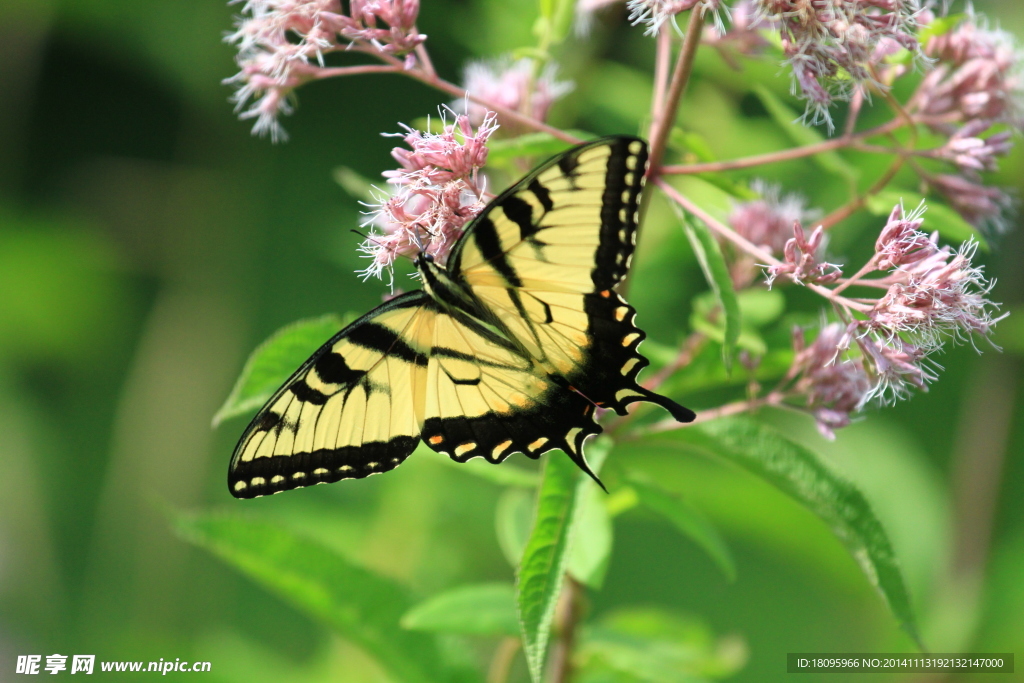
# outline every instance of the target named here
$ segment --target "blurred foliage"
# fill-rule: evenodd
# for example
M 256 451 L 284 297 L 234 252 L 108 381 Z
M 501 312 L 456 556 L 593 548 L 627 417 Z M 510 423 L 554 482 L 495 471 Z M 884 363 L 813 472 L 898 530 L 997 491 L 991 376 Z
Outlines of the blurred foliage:
M 547 637 L 562 566 L 581 584 L 586 621 L 574 657 L 579 681 L 779 680 L 789 651 L 910 651 L 914 646 L 857 565 L 867 566 L 904 625 L 912 604 L 922 638 L 933 651 L 1007 651 L 1024 642 L 1024 405 L 1018 388 L 1024 341 L 1021 230 L 993 236 L 984 260 L 1011 315 L 993 337 L 1006 351 L 979 356 L 969 345 L 948 350 L 935 389 L 863 420 L 827 443 L 804 417 L 780 413 L 616 445 L 601 473 L 611 496 L 579 477 L 569 460 L 547 458 L 545 470 L 563 468 L 564 487 L 520 456 L 502 466 L 456 465 L 424 448 L 393 474 L 254 501 L 234 501 L 225 490 L 223 473 L 244 421 L 227 419 L 259 401 L 288 362 L 231 390 L 251 349 L 294 320 L 361 314 L 380 302 L 386 287 L 358 280 L 356 247 L 361 205 L 334 182 L 339 166 L 348 180 L 375 179 L 391 164 L 389 131 L 434 111 L 447 98 L 398 76 L 357 76 L 303 87 L 287 145 L 271 146 L 233 117 L 220 81 L 234 72 L 231 49 L 219 42 L 238 7 L 211 0 L 16 0 L 0 10 L 0 275 L 0 428 L 4 474 L 0 513 L 0 677 L 11 676 L 17 654 L 96 654 L 98 660 L 211 660 L 210 681 L 480 680 L 514 631 L 514 569 L 525 551 L 537 559 L 527 651 L 534 664 Z M 816 320 L 821 301 L 795 287 L 752 301 L 743 293 L 720 321 L 700 267 L 714 271 L 698 225 L 689 240 L 666 203 L 655 199 L 648 213 L 629 291 L 655 365 L 669 363 L 687 330 L 704 325 L 710 338 L 768 353 L 756 368 L 724 368 L 722 343 L 707 343 L 665 389 L 696 409 L 719 405 L 752 381 L 771 383 L 787 370 L 789 328 Z M 553 120 L 597 134 L 635 133 L 649 106 L 653 42 L 625 23 L 621 8 L 604 15 L 585 42 L 567 32 L 564 2 L 542 2 L 547 18 L 502 0 L 424 0 L 420 25 L 439 71 L 455 79 L 465 61 L 547 42 L 577 90 L 553 111 Z M 797 109 L 775 63 L 754 62 L 740 75 L 710 50 L 700 53 L 670 148 L 676 157 L 703 160 L 751 155 L 820 139 L 820 132 L 791 125 Z M 877 158 L 853 152 L 680 181 L 687 194 L 720 217 L 759 173 L 808 197 L 810 206 L 833 207 L 882 171 Z M 830 248 L 852 263 L 866 254 L 895 194 L 844 221 Z M 556 152 L 561 145 L 535 135 L 496 146 L 494 158 L 511 179 L 521 173 L 514 156 Z M 1013 0 L 976 1 L 1010 31 L 1024 35 L 1024 20 Z M 935 204 L 927 218 L 949 240 L 963 239 L 974 231 Z M 985 485 L 995 521 L 977 537 L 972 496 Z M 998 182 L 1021 189 L 1020 148 L 1003 166 Z M 908 174 L 893 189 L 909 207 L 920 192 Z M 527 658 L 513 651 L 509 680 L 528 681 Z M 839 506 L 815 507 L 825 494 L 846 497 L 848 516 L 830 517 Z M 303 356 L 319 344 L 312 334 L 283 354 Z M 231 395 L 220 429 L 210 432 L 210 419 Z M 567 544 L 569 517 L 579 539 Z M 533 528 L 538 505 L 547 524 Z

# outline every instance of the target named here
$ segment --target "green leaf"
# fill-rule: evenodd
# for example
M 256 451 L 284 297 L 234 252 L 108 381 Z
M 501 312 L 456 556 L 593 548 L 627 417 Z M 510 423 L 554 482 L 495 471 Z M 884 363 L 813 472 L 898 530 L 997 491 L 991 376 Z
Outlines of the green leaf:
M 523 134 L 514 138 L 494 139 L 488 143 L 488 164 L 507 164 L 514 160 L 525 157 L 549 157 L 564 151 L 573 145 L 546 132 Z M 594 135 L 585 131 L 569 130 L 567 133 L 583 140 L 594 139 Z
M 704 137 L 694 131 L 684 131 L 679 128 L 673 128 L 670 135 L 669 143 L 671 148 L 701 162 L 710 162 L 718 160 Z M 700 178 L 734 198 L 744 201 L 749 201 L 759 198 L 759 194 L 751 189 L 747 184 L 733 180 L 728 174 L 713 172 L 700 173 Z
M 630 483 L 636 491 L 640 504 L 664 518 L 703 549 L 716 564 L 730 582 L 736 579 L 736 566 L 730 550 L 714 525 L 694 507 L 681 498 L 653 485 L 644 482 L 634 477 L 630 477 Z
M 1009 316 L 1000 322 L 995 328 L 995 332 L 992 338 L 993 343 L 1002 348 L 1007 352 L 1019 355 L 1024 355 L 1024 307 L 1018 306 L 1008 310 Z
M 804 146 L 821 143 L 824 139 L 818 131 L 799 122 L 800 116 L 766 87 L 759 85 L 754 87 L 754 92 L 775 122 L 796 145 Z M 856 168 L 847 162 L 834 150 L 813 155 L 810 159 L 824 170 L 852 182 L 856 180 L 859 174 Z
M 223 421 L 261 407 L 272 395 L 309 357 L 347 324 L 347 320 L 332 314 L 323 317 L 298 321 L 278 330 L 251 354 L 228 398 L 213 418 L 213 426 L 217 427 Z
M 758 329 L 778 319 L 784 311 L 785 299 L 779 290 L 769 290 L 754 288 L 740 291 L 736 293 L 741 318 L 740 331 L 735 343 L 737 347 L 748 351 L 755 356 L 762 357 L 767 354 L 768 348 Z M 719 313 L 720 305 L 713 291 L 700 294 L 693 298 L 690 326 L 694 330 L 721 344 L 726 342 L 726 322 Z
M 573 23 L 575 4 L 575 0 L 539 0 L 539 16 L 534 28 L 535 34 L 547 48 L 560 43 L 566 38 Z
M 327 547 L 298 535 L 282 525 L 223 514 L 181 514 L 173 521 L 178 534 L 187 540 L 212 552 L 306 614 L 323 622 L 373 656 L 396 680 L 419 683 L 447 680 L 446 672 L 442 669 L 434 640 L 423 634 L 406 631 L 399 627 L 400 617 L 411 607 L 411 600 L 402 586 L 357 566 Z
M 530 537 L 536 508 L 534 491 L 518 488 L 511 488 L 502 493 L 497 502 L 495 518 L 497 540 L 505 557 L 513 567 L 517 567 L 523 556 L 523 552 Z
M 401 625 L 406 629 L 465 635 L 494 635 L 515 637 L 519 635 L 519 625 L 515 601 L 515 588 L 509 583 L 488 583 L 461 586 L 434 596 L 412 608 L 401 618 Z
M 744 327 L 748 326 L 755 327 L 762 327 L 777 320 L 785 312 L 785 296 L 777 289 L 772 290 L 757 288 L 749 288 L 736 293 Z
M 683 215 L 683 226 L 687 237 L 690 242 L 706 279 L 718 301 L 725 318 L 723 344 L 723 357 L 727 370 L 731 368 L 733 356 L 741 328 L 741 314 L 737 298 L 728 269 L 718 244 L 708 228 L 697 218 L 688 214 Z
M 808 508 L 828 525 L 858 563 L 870 582 L 880 593 L 901 626 L 923 649 L 903 577 L 886 533 L 861 492 L 855 486 L 832 471 L 812 452 L 786 439 L 773 429 L 749 419 L 729 417 L 665 434 L 674 441 L 727 460 L 761 477 Z
M 944 35 L 953 29 L 953 28 L 968 16 L 964 13 L 958 13 L 934 18 L 930 22 L 919 29 L 917 38 L 919 43 L 923 46 L 933 37 Z
M 990 251 L 990 247 L 984 236 L 951 207 L 937 201 L 928 201 L 919 192 L 901 190 L 885 190 L 867 198 L 866 207 L 872 214 L 887 217 L 895 206 L 902 204 L 908 212 L 924 201 L 927 207 L 922 228 L 925 232 L 938 231 L 942 237 L 948 241 L 959 242 L 975 239 L 983 251 Z
M 335 182 L 348 194 L 353 198 L 361 201 L 371 203 L 376 201 L 374 186 L 372 182 L 351 168 L 344 166 L 338 166 L 333 171 L 332 175 Z
M 518 605 L 524 652 L 532 679 L 536 683 L 540 682 L 553 617 L 569 559 L 570 541 L 577 517 L 580 490 L 584 487 L 596 486 L 567 456 L 556 451 L 548 455 L 540 488 L 535 523 L 523 554 L 518 574 Z M 597 474 L 610 449 L 611 441 L 607 439 L 596 439 L 588 445 L 589 465 Z
M 475 476 L 499 485 L 534 489 L 541 479 L 538 473 L 506 462 L 498 464 L 488 462 L 482 459 L 472 459 L 464 463 L 459 463 L 446 456 L 440 455 L 421 444 L 422 453 L 450 467 L 456 471 Z
M 580 494 L 578 518 L 573 531 L 573 537 L 568 568 L 569 573 L 579 582 L 595 590 L 601 588 L 607 571 L 613 544 L 613 529 L 610 515 L 606 504 L 607 494 L 596 486 L 585 486 Z
M 599 623 L 585 630 L 578 656 L 582 666 L 582 680 L 657 683 L 696 683 L 724 678 L 735 673 L 745 664 L 748 654 L 745 643 L 733 635 L 716 639 L 707 626 L 693 619 L 650 608 L 629 608 L 616 611 L 602 618 Z

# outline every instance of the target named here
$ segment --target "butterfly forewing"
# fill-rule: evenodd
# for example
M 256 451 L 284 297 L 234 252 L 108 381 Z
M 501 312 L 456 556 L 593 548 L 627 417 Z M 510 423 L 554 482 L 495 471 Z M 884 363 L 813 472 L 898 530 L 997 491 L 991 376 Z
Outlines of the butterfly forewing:
M 626 275 L 635 246 L 638 207 L 647 157 L 645 143 L 635 138 L 613 138 L 582 146 L 549 162 L 493 202 L 472 225 L 452 256 L 452 268 L 490 317 L 551 373 L 561 377 L 596 405 L 625 413 L 626 404 L 639 400 L 657 401 L 679 419 L 692 419 L 692 412 L 637 385 L 636 376 L 649 362 L 636 350 L 645 335 L 633 323 L 635 311 L 611 289 Z
M 395 468 L 413 451 L 419 440 L 424 416 L 427 363 L 436 312 L 431 300 L 421 292 L 413 292 L 387 303 L 347 327 L 309 359 L 258 413 L 237 445 L 229 472 L 229 488 L 236 497 L 253 497 L 298 487 L 348 478 L 359 478 Z

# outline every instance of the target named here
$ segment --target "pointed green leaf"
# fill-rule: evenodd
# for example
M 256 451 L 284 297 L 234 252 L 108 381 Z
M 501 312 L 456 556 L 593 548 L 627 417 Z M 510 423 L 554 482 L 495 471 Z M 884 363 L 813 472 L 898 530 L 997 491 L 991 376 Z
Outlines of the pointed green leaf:
M 351 168 L 344 166 L 339 166 L 334 169 L 332 174 L 335 181 L 343 190 L 353 198 L 363 202 L 371 203 L 375 201 L 375 190 L 372 182 Z M 384 194 L 379 192 L 376 194 Z
M 301 320 L 280 329 L 258 347 L 249 357 L 240 376 L 226 401 L 213 418 L 213 426 L 217 427 L 224 420 L 243 414 L 261 407 L 282 384 L 319 348 L 344 327 L 346 321 L 331 313 L 319 318 Z
M 958 13 L 934 18 L 932 21 L 920 27 L 918 31 L 917 40 L 920 45 L 926 45 L 931 38 L 944 35 L 953 29 L 958 24 L 965 19 L 968 15 L 964 13 Z
M 401 623 L 403 627 L 413 630 L 469 635 L 494 635 L 515 637 L 519 635 L 519 624 L 516 609 L 514 586 L 506 583 L 489 583 L 461 586 L 434 596 L 415 606 L 402 617 Z
M 799 121 L 801 117 L 766 87 L 759 85 L 754 88 L 754 92 L 760 100 L 776 123 L 796 145 L 804 146 L 820 143 L 824 139 L 818 131 L 808 126 L 804 125 Z M 856 168 L 847 162 L 835 151 L 829 151 L 811 156 L 812 161 L 826 171 L 854 182 L 859 174 Z
M 613 545 L 613 528 L 606 502 L 608 495 L 597 486 L 587 486 L 582 490 L 579 502 L 578 520 L 574 529 L 568 569 L 569 573 L 579 582 L 593 589 L 601 589 L 607 570 Z
M 675 126 L 670 133 L 669 143 L 672 149 L 700 162 L 710 162 L 718 160 L 707 142 L 700 134 L 692 131 L 685 131 Z M 734 180 L 727 173 L 705 172 L 700 174 L 701 179 L 733 197 L 742 201 L 756 200 L 760 195 L 749 187 L 746 183 Z
M 456 471 L 472 475 L 499 485 L 534 489 L 540 481 L 539 473 L 511 464 L 507 461 L 498 465 L 481 459 L 472 459 L 464 463 L 459 463 L 446 456 L 437 454 L 425 446 L 421 446 L 423 454 L 451 467 Z
M 529 539 L 536 510 L 535 492 L 519 488 L 511 488 L 502 493 L 498 500 L 495 513 L 496 533 L 500 548 L 512 567 L 517 567 L 523 556 L 523 552 Z
M 731 676 L 745 664 L 748 654 L 746 644 L 734 635 L 716 638 L 707 626 L 693 619 L 651 608 L 626 608 L 607 614 L 596 624 L 586 627 L 578 653 L 582 671 L 580 679 L 587 680 L 646 683 L 704 683 Z
M 684 230 L 694 251 L 705 277 L 719 303 L 724 319 L 723 358 L 727 369 L 731 367 L 733 357 L 741 329 L 741 314 L 739 304 L 728 269 L 717 242 L 705 224 L 694 216 L 686 214 L 682 217 Z
M 212 552 L 306 614 L 323 622 L 370 654 L 398 681 L 429 683 L 448 679 L 440 664 L 435 642 L 429 636 L 400 629 L 399 620 L 412 604 L 404 588 L 390 580 L 354 565 L 331 549 L 298 535 L 282 525 L 223 514 L 180 514 L 175 521 L 176 531 L 185 539 Z
M 488 143 L 488 164 L 507 164 L 516 159 L 524 157 L 547 157 L 552 156 L 568 149 L 572 144 L 546 133 L 528 133 L 513 138 L 495 139 Z M 594 139 L 594 135 L 585 131 L 571 130 L 567 133 L 584 140 Z
M 871 584 L 878 590 L 903 629 L 922 647 L 905 582 L 887 535 L 864 496 L 853 484 L 836 474 L 812 452 L 786 439 L 770 427 L 746 418 L 728 418 L 676 430 L 658 438 L 669 438 L 676 442 L 727 460 L 761 477 L 811 510 L 829 526 L 859 564 Z
M 536 683 L 540 681 L 552 622 L 568 562 L 571 535 L 576 520 L 581 487 L 596 486 L 565 454 L 554 452 L 547 456 L 539 494 L 535 523 L 523 554 L 518 574 L 518 605 L 524 652 L 532 679 Z M 599 439 L 590 442 L 587 447 L 588 460 L 592 470 L 597 474 L 612 445 L 609 439 Z
M 636 491 L 640 504 L 664 518 L 703 549 L 716 564 L 729 581 L 734 581 L 736 577 L 736 566 L 730 550 L 714 525 L 694 507 L 680 497 L 630 476 L 630 483 Z

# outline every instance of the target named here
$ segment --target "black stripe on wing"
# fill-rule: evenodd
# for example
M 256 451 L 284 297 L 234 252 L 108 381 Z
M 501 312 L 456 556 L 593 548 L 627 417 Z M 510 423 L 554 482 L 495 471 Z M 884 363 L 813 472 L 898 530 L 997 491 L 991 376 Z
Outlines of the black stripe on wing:
M 386 442 L 373 442 L 331 449 L 318 449 L 313 451 L 256 458 L 247 462 L 240 463 L 229 472 L 229 489 L 234 496 L 240 498 L 253 498 L 296 488 L 354 478 L 363 478 L 373 474 L 389 471 L 401 464 L 415 449 L 421 439 L 417 436 L 397 436 Z
M 509 414 L 490 413 L 476 417 L 427 418 L 424 425 L 423 439 L 434 451 L 447 455 L 457 462 L 465 462 L 474 457 L 482 457 L 493 463 L 500 463 L 514 453 L 522 453 L 535 460 L 549 450 L 560 449 L 599 484 L 601 483 L 588 466 L 583 455 L 583 443 L 588 436 L 602 433 L 602 429 L 594 420 L 595 406 L 578 393 L 560 385 L 557 378 L 550 378 L 550 388 L 542 394 L 531 398 L 531 403 Z
M 601 237 L 591 278 L 597 291 L 610 289 L 616 285 L 626 276 L 635 247 L 640 197 L 644 186 L 644 174 L 648 158 L 647 144 L 637 138 L 621 137 L 607 141 L 611 151 L 607 164 L 606 179 L 601 208 Z
M 573 387 L 600 407 L 614 410 L 621 415 L 626 415 L 626 405 L 638 401 L 653 402 L 667 410 L 678 422 L 691 422 L 695 417 L 693 411 L 680 405 L 674 401 L 640 386 L 637 380 L 638 373 L 650 363 L 637 349 L 647 335 L 634 324 L 636 310 L 616 293 L 606 291 L 585 295 L 584 306 L 589 321 L 588 328 L 590 343 L 587 362 L 566 378 Z

